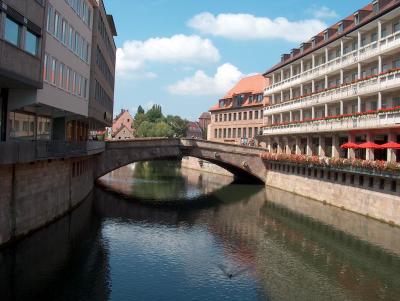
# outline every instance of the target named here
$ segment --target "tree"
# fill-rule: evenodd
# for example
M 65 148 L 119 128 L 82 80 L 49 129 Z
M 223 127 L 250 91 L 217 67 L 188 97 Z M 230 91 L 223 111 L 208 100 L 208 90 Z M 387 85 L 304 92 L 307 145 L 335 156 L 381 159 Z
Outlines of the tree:
M 141 105 L 138 106 L 140 107 L 138 107 L 136 115 L 142 114 L 146 113 L 145 112 Z
M 147 111 L 145 115 L 146 115 L 146 119 L 151 122 L 155 122 L 160 121 L 163 117 L 161 106 L 157 105 L 153 105 L 151 109 Z
M 162 109 L 160 105 L 153 105 L 146 113 L 140 105 L 134 119 L 133 126 L 137 137 L 185 137 L 187 128 L 188 124 L 188 121 L 177 116 L 168 115 L 166 118 L 162 113 Z
M 146 120 L 144 120 L 138 127 L 136 131 L 136 136 L 141 138 L 148 137 L 152 137 L 151 133 L 152 131 L 153 124 L 150 122 Z
M 175 135 L 175 137 L 185 137 L 186 135 L 188 124 L 189 123 L 187 120 L 180 118 L 182 117 L 176 116 L 168 115 L 165 119 L 172 129 Z

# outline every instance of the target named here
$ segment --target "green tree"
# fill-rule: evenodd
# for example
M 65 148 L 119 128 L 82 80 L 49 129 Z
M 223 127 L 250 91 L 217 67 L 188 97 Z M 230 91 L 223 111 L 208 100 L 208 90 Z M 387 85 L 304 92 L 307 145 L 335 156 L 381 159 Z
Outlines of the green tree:
M 151 122 L 155 122 L 160 121 L 163 117 L 162 110 L 160 105 L 153 105 L 151 109 L 147 111 L 145 115 L 146 115 L 146 120 L 150 121 Z
M 161 122 L 155 123 L 153 129 L 153 135 L 156 137 L 166 137 L 170 138 L 174 136 L 174 132 L 173 130 L 166 122 L 162 121 Z
M 138 127 L 136 131 L 136 136 L 142 138 L 148 137 L 152 137 L 152 133 L 153 123 L 150 122 L 146 120 L 145 120 L 141 122 L 141 123 Z
M 140 104 L 137 110 L 136 116 L 142 114 L 146 113 L 145 112 L 141 105 Z
M 175 137 L 185 137 L 186 135 L 188 124 L 189 122 L 185 119 L 180 118 L 182 117 L 169 115 L 165 118 L 165 120 L 172 129 L 174 133 Z

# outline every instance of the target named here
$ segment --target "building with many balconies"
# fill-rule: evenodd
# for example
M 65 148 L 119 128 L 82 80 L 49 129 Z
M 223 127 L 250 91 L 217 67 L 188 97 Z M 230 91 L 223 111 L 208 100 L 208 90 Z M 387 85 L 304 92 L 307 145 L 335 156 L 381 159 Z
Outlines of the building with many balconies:
M 270 152 L 291 154 L 316 155 L 323 157 L 342 157 L 378 160 L 399 161 L 400 157 L 396 149 L 388 147 L 390 141 L 394 147 L 400 142 L 400 2 L 393 0 L 376 0 L 303 43 L 288 54 L 283 54 L 280 62 L 263 75 L 272 83 L 266 89 L 264 95 L 270 98 L 270 105 L 264 108 L 265 127 L 263 129 L 263 137 Z M 350 141 L 355 146 L 346 149 L 341 146 Z
M 211 121 L 208 127 L 208 140 L 236 144 L 247 144 L 258 135 L 263 125 L 262 110 L 265 102 L 263 92 L 267 85 L 268 80 L 261 75 L 254 75 L 240 80 L 224 97 L 220 99 L 218 104 L 214 106 L 210 109 L 211 115 Z

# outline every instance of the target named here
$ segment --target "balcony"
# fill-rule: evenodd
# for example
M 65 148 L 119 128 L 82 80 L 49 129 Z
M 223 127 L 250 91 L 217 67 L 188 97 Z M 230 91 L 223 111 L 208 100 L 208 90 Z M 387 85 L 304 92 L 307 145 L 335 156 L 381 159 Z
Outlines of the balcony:
M 265 127 L 263 130 L 263 135 L 275 135 L 298 134 L 309 134 L 325 132 L 347 131 L 380 128 L 387 128 L 400 127 L 400 112 L 398 109 L 390 112 L 380 112 L 362 115 L 347 116 L 343 117 L 339 116 L 337 118 L 317 120 L 313 120 L 282 125 L 277 125 L 269 127 Z
M 317 93 L 286 102 L 266 107 L 264 110 L 264 116 L 306 108 L 309 108 L 313 106 L 327 104 L 354 97 L 378 92 L 393 88 L 400 87 L 400 70 L 390 71 L 384 74 L 374 76 L 370 78 L 351 84 L 344 84 L 336 88 L 333 88 Z
M 103 152 L 105 149 L 105 143 L 101 141 L 85 141 L 79 142 L 57 141 L 9 141 L 9 142 L 0 142 L 0 164 L 5 164 L 28 163 L 40 160 L 63 158 L 68 158 L 86 156 L 97 154 Z
M 400 32 L 396 32 L 377 41 L 364 46 L 357 50 L 351 52 L 320 65 L 312 69 L 310 69 L 266 88 L 265 92 L 265 96 L 268 96 L 272 94 L 291 87 L 291 86 L 298 85 L 305 82 L 341 69 L 362 61 L 369 59 L 369 58 L 383 54 L 395 48 L 400 46 Z

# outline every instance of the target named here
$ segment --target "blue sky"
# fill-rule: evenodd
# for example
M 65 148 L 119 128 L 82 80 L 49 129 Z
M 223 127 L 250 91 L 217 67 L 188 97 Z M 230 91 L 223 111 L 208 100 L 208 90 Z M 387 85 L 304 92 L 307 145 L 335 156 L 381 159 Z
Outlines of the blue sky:
M 165 113 L 177 115 L 194 120 L 216 102 L 240 78 L 250 74 L 261 73 L 278 62 L 282 53 L 287 52 L 323 29 L 367 4 L 368 0 L 284 0 L 278 1 L 262 0 L 105 0 L 107 12 L 113 14 L 118 32 L 116 43 L 118 50 L 114 113 L 118 113 L 122 107 L 134 113 L 139 104 L 146 108 L 154 104 L 161 104 Z

